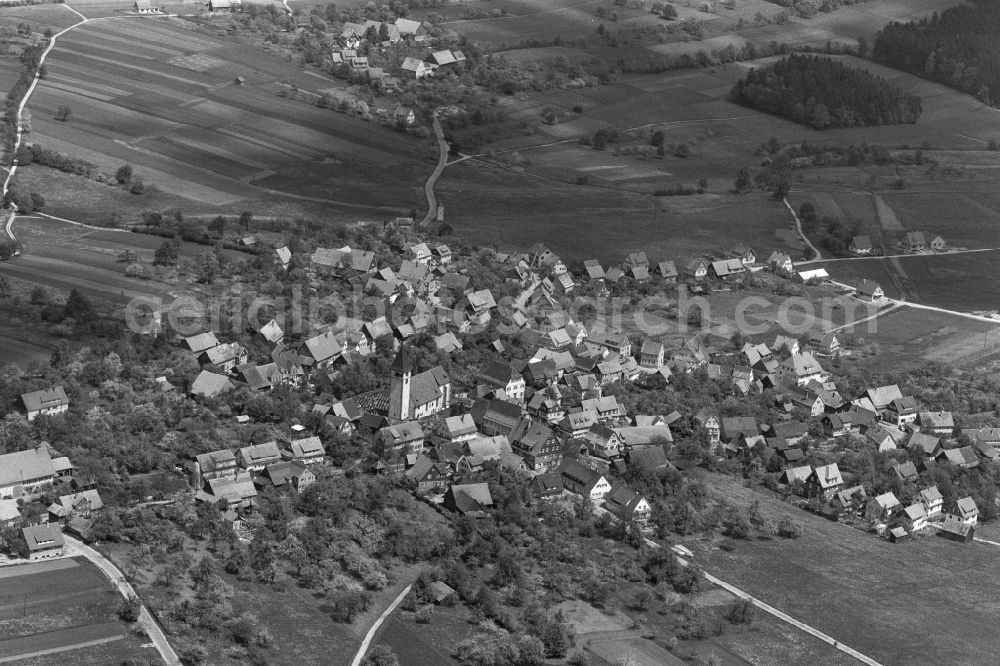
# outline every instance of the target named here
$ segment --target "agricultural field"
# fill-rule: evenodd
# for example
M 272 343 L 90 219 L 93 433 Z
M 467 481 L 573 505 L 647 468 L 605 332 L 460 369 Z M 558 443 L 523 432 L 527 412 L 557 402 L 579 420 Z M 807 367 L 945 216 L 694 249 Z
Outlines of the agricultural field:
M 127 658 L 140 656 L 155 661 L 160 661 L 152 647 L 141 647 L 145 641 L 133 634 L 128 626 L 116 618 L 121 596 L 98 569 L 84 559 L 61 559 L 52 561 L 12 566 L 0 570 L 0 661 L 12 661 L 33 666 L 58 663 L 91 664 L 119 663 Z
M 199 31 L 181 20 L 166 18 L 123 17 L 93 22 L 63 35 L 47 60 L 48 76 L 40 83 L 29 103 L 33 130 L 28 140 L 90 161 L 109 174 L 124 162 L 134 165 L 135 175 L 166 196 L 178 197 L 209 212 L 239 212 L 247 202 L 287 194 L 295 202 L 303 180 L 296 168 L 347 164 L 346 168 L 316 175 L 307 183 L 308 195 L 335 211 L 339 204 L 362 209 L 384 207 L 403 211 L 422 202 L 416 188 L 384 189 L 373 178 L 386 182 L 398 180 L 394 169 L 405 168 L 416 185 L 426 177 L 421 171 L 423 157 L 432 153 L 431 143 L 351 117 L 279 96 L 285 82 L 306 90 L 339 86 L 337 82 L 255 49 Z M 67 123 L 55 120 L 56 110 L 67 105 L 73 113 Z M 130 57 L 120 55 L 126 46 Z
M 899 545 L 807 513 L 762 492 L 745 488 L 728 478 L 709 474 L 706 479 L 713 493 L 744 505 L 759 499 L 764 511 L 776 516 L 790 515 L 805 528 L 801 539 L 740 541 L 733 552 L 697 550 L 695 560 L 708 572 L 743 589 L 801 621 L 811 625 L 884 664 L 989 663 L 1000 646 L 992 621 L 999 610 L 997 581 L 992 574 L 997 556 L 996 547 L 980 543 L 960 544 L 926 534 Z

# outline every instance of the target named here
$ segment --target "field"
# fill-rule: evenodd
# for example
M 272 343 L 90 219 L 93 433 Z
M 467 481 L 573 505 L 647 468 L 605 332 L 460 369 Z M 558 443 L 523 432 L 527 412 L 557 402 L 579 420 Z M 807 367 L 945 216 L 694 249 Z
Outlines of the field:
M 312 174 L 306 194 L 336 211 L 339 205 L 353 210 L 405 209 L 420 204 L 419 190 L 423 157 L 432 152 L 429 142 L 385 129 L 359 119 L 280 96 L 284 84 L 294 84 L 302 90 L 337 88 L 338 82 L 246 45 L 225 40 L 178 19 L 117 16 L 79 27 L 61 37 L 46 62 L 48 73 L 29 101 L 33 130 L 28 140 L 90 161 L 109 174 L 124 162 L 134 165 L 136 175 L 159 191 L 210 211 L 241 211 L 246 204 L 270 196 L 300 197 L 301 167 L 310 163 Z M 383 188 L 378 181 L 399 181 L 395 168 L 407 169 L 406 177 L 415 187 Z M 67 123 L 54 120 L 57 109 L 67 105 L 73 114 Z M 332 164 L 345 166 L 322 175 L 318 170 Z
M 990 663 L 1000 646 L 1000 637 L 991 629 L 1000 607 L 996 578 L 992 575 L 998 553 L 995 547 L 977 543 L 962 545 L 929 535 L 896 545 L 842 525 L 835 524 L 799 510 L 772 497 L 734 484 L 731 480 L 712 475 L 708 479 L 714 491 L 742 504 L 759 498 L 765 511 L 777 516 L 789 514 L 804 526 L 804 536 L 795 540 L 760 540 L 740 542 L 731 554 L 720 551 L 697 552 L 696 560 L 705 570 L 885 664 Z
M 10 661 L 17 657 L 17 663 L 35 666 L 52 663 L 97 664 L 118 663 L 127 658 L 141 655 L 155 661 L 159 659 L 154 650 L 140 647 L 142 642 L 116 616 L 120 597 L 100 571 L 84 560 L 64 559 L 48 562 L 27 564 L 0 569 L 0 661 Z

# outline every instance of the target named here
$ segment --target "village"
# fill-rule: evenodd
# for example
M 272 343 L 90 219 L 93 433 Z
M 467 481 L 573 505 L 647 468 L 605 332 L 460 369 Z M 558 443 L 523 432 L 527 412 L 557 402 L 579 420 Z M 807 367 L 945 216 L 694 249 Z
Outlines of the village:
M 673 260 L 652 264 L 643 252 L 631 253 L 620 266 L 605 267 L 593 260 L 577 263 L 575 272 L 543 244 L 523 253 L 496 255 L 510 311 L 501 315 L 497 294 L 470 278 L 472 260 L 441 243 L 409 242 L 394 265 L 380 265 L 371 249 L 319 247 L 298 262 L 307 266 L 313 288 L 334 283 L 390 305 L 407 303 L 406 316 L 338 319 L 297 337 L 285 334 L 277 319 L 251 326 L 252 345 L 220 340 L 213 331 L 173 339 L 202 369 L 194 380 L 177 386 L 166 375 L 156 379 L 161 391 L 175 400 L 215 401 L 236 389 L 263 395 L 283 387 L 300 391 L 299 417 L 274 427 L 281 437 L 197 454 L 183 468 L 190 501 L 214 505 L 240 535 L 260 493 L 269 489 L 299 494 L 321 477 L 361 473 L 402 477 L 417 497 L 445 512 L 475 518 L 490 514 L 495 489 L 479 478 L 490 465 L 512 472 L 539 502 L 574 496 L 646 535 L 657 520 L 650 500 L 622 480 L 630 469 L 675 470 L 739 460 L 760 484 L 808 510 L 896 541 L 931 530 L 956 540 L 970 541 L 982 509 L 971 496 L 944 496 L 922 471 L 949 474 L 1000 459 L 1000 428 L 957 428 L 954 414 L 921 404 L 895 386 L 873 386 L 846 397 L 825 365 L 849 353 L 834 332 L 816 330 L 800 337 L 780 335 L 771 340 L 726 339 L 704 330 L 673 349 L 660 340 L 575 321 L 562 310 L 559 300 L 577 290 L 606 295 L 619 282 L 665 289 L 684 279 L 697 293 L 764 270 L 782 280 L 796 278 L 790 256 L 775 252 L 762 263 L 751 248 L 737 247 L 722 257 L 691 259 L 679 273 Z M 75 474 L 71 461 L 43 443 L 33 449 L 0 455 L 0 524 L 21 530 L 21 539 L 7 550 L 32 559 L 62 555 L 61 529 L 86 541 L 103 501 L 93 484 Z M 724 413 L 710 403 L 688 413 L 646 413 L 628 408 L 627 387 L 682 390 L 692 378 L 714 385 L 719 395 L 747 401 L 769 396 L 768 420 Z M 385 387 L 336 398 L 316 387 L 336 385 L 345 371 L 380 353 L 393 359 Z M 841 470 L 837 458 L 858 449 L 897 454 L 890 479 L 864 478 Z M 20 402 L 27 420 L 58 417 L 72 407 L 61 386 L 22 395 Z M 467 368 L 462 385 L 441 364 L 429 365 L 422 343 L 446 358 L 472 344 L 482 344 L 480 367 Z M 851 297 L 866 303 L 882 299 L 880 286 L 863 281 Z M 277 270 L 286 272 L 294 262 L 291 250 L 280 246 L 272 256 Z M 335 449 L 346 440 L 361 444 L 362 457 L 346 461 Z M 240 425 L 252 424 L 254 417 L 241 413 L 231 417 Z M 510 346 L 513 335 L 525 346 L 516 357 Z M 817 280 L 807 272 L 796 279 Z

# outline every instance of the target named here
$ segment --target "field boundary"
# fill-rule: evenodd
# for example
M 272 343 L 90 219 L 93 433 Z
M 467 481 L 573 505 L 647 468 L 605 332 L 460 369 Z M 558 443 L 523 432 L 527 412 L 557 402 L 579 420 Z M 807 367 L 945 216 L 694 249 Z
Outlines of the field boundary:
M 41 656 L 71 651 L 117 641 L 125 638 L 125 634 L 123 633 L 118 635 L 105 637 L 63 646 L 14 655 L 0 657 L 0 663 L 8 663 Z

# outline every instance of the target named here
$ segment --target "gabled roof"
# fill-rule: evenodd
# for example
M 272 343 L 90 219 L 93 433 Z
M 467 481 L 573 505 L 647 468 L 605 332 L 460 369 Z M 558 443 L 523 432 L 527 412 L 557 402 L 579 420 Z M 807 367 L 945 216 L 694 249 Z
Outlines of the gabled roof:
M 839 469 L 836 463 L 832 463 L 824 466 L 817 467 L 810 478 L 815 477 L 820 487 L 824 489 L 843 485 L 843 478 Z
M 978 508 L 972 497 L 965 497 L 957 500 L 957 508 L 960 515 L 964 518 L 973 515 L 978 515 Z
M 258 464 L 270 460 L 275 460 L 280 459 L 281 455 L 277 443 L 273 441 L 239 448 L 240 455 L 246 464 Z
M 211 372 L 203 369 L 192 383 L 190 391 L 191 395 L 200 395 L 206 397 L 214 397 L 233 389 L 234 386 L 232 382 L 227 376 Z
M 943 496 L 935 485 L 920 491 L 919 495 L 924 502 L 929 504 L 934 502 L 943 500 Z
M 882 291 L 880 285 L 868 279 L 863 279 L 859 284 L 856 290 L 859 294 L 871 297 L 878 291 Z
M 876 496 L 873 500 L 884 510 L 899 506 L 900 504 L 893 492 L 889 492 Z
M 48 448 L 44 446 L 36 448 L 0 455 L 0 487 L 6 487 L 22 482 L 52 477 L 55 473 Z
M 904 463 L 894 465 L 893 469 L 897 477 L 902 481 L 912 481 L 917 479 L 919 475 L 913 461 L 907 461 Z
M 188 349 L 196 354 L 218 345 L 219 342 L 213 331 L 207 332 L 185 338 L 184 342 Z
M 493 506 L 493 500 L 487 483 L 469 483 L 452 485 L 447 492 L 452 497 L 456 510 L 464 514 L 481 512 Z
M 301 458 L 312 457 L 320 455 L 325 455 L 325 450 L 319 437 L 313 436 L 302 439 L 294 440 L 289 443 L 289 450 L 294 458 Z
M 384 427 L 379 430 L 379 436 L 384 443 L 391 446 L 407 443 L 423 439 L 424 435 L 423 430 L 420 424 L 416 422 L 406 422 Z
M 563 460 L 557 468 L 557 472 L 563 477 L 570 481 L 586 488 L 591 488 L 599 482 L 603 477 L 601 473 L 584 465 L 575 459 L 569 458 Z
M 62 533 L 57 523 L 47 523 L 22 528 L 22 534 L 24 539 L 27 544 L 29 551 L 33 552 L 43 550 L 63 547 L 65 543 Z
M 30 412 L 53 408 L 69 404 L 69 401 L 64 390 L 60 385 L 52 388 L 26 393 L 20 396 L 26 410 Z

